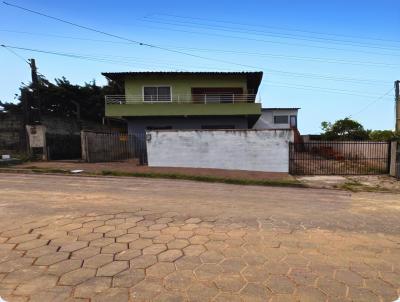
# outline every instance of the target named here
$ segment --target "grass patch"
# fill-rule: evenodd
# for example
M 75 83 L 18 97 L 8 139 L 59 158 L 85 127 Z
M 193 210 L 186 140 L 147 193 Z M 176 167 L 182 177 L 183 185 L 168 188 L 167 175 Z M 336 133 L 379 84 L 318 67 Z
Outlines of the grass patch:
M 338 188 L 343 190 L 347 190 L 353 192 L 390 192 L 391 190 L 378 186 L 369 186 L 361 183 L 355 180 L 350 180 L 352 181 L 348 181 L 343 184 L 336 186 Z
M 105 176 L 114 176 L 137 177 L 153 178 L 162 179 L 171 179 L 186 180 L 206 182 L 213 183 L 220 183 L 242 185 L 250 185 L 269 186 L 300 187 L 302 188 L 306 186 L 297 180 L 257 180 L 249 179 L 227 178 L 211 176 L 193 175 L 173 173 L 135 172 L 134 173 L 113 171 L 107 170 L 103 170 L 101 174 Z

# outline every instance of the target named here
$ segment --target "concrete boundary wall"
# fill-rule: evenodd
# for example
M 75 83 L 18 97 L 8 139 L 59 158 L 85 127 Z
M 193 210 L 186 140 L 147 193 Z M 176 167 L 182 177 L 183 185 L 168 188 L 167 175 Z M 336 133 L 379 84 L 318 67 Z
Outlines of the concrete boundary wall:
M 146 132 L 148 159 L 149 166 L 168 167 L 179 167 L 208 168 L 273 172 L 289 172 L 289 142 L 293 141 L 293 130 L 285 130 L 170 130 L 150 131 Z

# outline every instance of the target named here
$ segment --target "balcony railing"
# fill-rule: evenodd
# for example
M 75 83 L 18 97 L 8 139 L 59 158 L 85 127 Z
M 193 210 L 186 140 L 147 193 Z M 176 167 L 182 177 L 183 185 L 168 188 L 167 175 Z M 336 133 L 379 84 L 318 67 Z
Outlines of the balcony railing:
M 261 101 L 256 94 L 192 94 L 188 95 L 145 95 L 147 96 L 139 95 L 109 95 L 105 96 L 105 100 L 106 104 L 156 104 L 163 103 L 196 104 L 200 104 L 237 103 L 260 103 Z

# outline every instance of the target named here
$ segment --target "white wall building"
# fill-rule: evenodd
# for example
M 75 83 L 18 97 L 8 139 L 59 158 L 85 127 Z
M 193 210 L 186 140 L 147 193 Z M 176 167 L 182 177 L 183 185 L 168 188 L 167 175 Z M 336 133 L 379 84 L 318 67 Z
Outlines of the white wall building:
M 301 108 L 262 108 L 262 114 L 256 123 L 253 127 L 253 129 L 261 130 L 270 129 L 289 129 L 293 128 L 297 129 L 297 122 L 298 110 Z

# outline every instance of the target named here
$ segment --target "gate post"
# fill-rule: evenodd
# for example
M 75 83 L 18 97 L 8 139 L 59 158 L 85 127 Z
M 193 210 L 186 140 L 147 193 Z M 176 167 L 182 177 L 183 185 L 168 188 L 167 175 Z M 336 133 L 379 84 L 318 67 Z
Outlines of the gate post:
M 397 169 L 397 151 L 399 143 L 397 141 L 393 141 L 391 142 L 390 151 L 390 155 L 389 153 L 390 161 L 390 170 L 389 172 L 390 176 L 396 177 L 397 175 L 396 171 Z
M 81 134 L 81 152 L 82 160 L 86 162 L 88 162 L 88 152 L 87 147 L 88 149 L 87 142 L 87 134 L 82 129 Z

